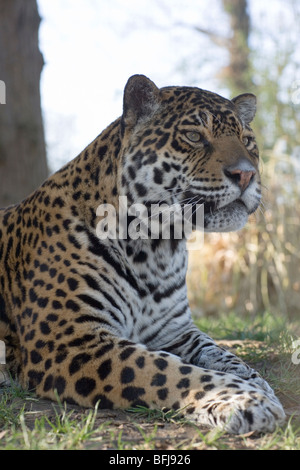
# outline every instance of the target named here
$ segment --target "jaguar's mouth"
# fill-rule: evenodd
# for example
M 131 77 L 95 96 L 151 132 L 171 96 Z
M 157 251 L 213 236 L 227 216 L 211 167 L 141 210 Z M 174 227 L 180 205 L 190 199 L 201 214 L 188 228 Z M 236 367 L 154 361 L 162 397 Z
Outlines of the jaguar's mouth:
M 204 203 L 204 214 L 207 215 L 212 215 L 216 213 L 220 213 L 224 211 L 228 211 L 235 210 L 239 208 L 247 211 L 248 215 L 249 214 L 251 213 L 245 204 L 241 199 L 236 199 L 236 200 L 230 203 L 220 207 L 217 207 L 216 203 L 212 201 Z
M 238 199 L 224 206 L 217 208 L 213 205 L 204 206 L 204 230 L 208 232 L 226 232 L 235 231 L 243 228 L 246 223 L 251 212 L 247 207 L 244 202 Z

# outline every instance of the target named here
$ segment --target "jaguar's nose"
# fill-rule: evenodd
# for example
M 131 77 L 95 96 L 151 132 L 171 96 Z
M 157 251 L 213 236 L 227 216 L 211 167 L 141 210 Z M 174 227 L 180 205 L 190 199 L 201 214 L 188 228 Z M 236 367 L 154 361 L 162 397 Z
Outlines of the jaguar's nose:
M 250 162 L 241 162 L 236 165 L 232 165 L 224 169 L 224 175 L 228 178 L 234 183 L 240 187 L 243 192 L 245 191 L 253 180 L 256 173 L 255 169 Z

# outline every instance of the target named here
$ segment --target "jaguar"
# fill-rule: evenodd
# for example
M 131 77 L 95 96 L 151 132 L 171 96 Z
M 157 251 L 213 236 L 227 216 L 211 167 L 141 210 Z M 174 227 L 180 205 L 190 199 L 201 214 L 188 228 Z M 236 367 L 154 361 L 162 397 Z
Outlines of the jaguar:
M 87 407 L 128 409 L 137 406 L 176 411 L 201 426 L 221 428 L 229 433 L 270 432 L 285 421 L 284 411 L 272 388 L 256 371 L 197 328 L 192 319 L 187 297 L 186 278 L 188 252 L 186 237 L 176 237 L 172 220 L 169 236 L 121 236 L 118 227 L 115 236 L 98 236 L 99 223 L 105 219 L 104 213 L 99 216 L 98 208 L 112 206 L 118 216 L 124 197 L 131 204 L 140 204 L 148 210 L 153 205 L 190 205 L 192 226 L 198 207 L 203 207 L 203 232 L 222 232 L 240 230 L 259 206 L 261 198 L 258 148 L 250 124 L 256 112 L 256 97 L 247 92 L 230 100 L 211 92 L 194 87 L 174 86 L 159 88 L 145 75 L 133 75 L 126 83 L 123 99 L 123 113 L 74 159 L 50 177 L 34 192 L 21 202 L 0 210 L 0 338 L 6 344 L 6 364 L 11 376 L 27 389 L 34 390 L 37 396 Z M 127 220 L 127 228 L 134 219 L 132 215 Z

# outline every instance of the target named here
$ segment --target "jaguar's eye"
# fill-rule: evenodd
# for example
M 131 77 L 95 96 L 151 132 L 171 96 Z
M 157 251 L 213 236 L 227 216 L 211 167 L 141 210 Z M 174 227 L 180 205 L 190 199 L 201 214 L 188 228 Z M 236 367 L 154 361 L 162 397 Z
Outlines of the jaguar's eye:
M 201 134 L 195 131 L 189 131 L 187 132 L 186 133 L 186 137 L 191 141 L 195 143 L 199 142 L 201 139 Z
M 248 137 L 243 137 L 243 141 L 242 139 L 244 145 L 246 146 L 249 145 L 250 141 L 250 138 Z

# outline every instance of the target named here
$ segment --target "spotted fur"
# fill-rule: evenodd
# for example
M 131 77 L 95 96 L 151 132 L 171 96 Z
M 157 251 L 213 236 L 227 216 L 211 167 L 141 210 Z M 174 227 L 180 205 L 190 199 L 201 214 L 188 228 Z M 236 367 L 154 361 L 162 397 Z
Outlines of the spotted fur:
M 260 180 L 258 166 L 258 152 L 253 133 L 249 125 L 255 113 L 255 97 L 247 93 L 230 101 L 210 92 L 190 87 L 168 87 L 160 89 L 145 76 L 130 77 L 125 89 L 123 115 L 102 132 L 80 155 L 46 180 L 41 187 L 21 203 L 0 211 L 0 337 L 6 344 L 8 368 L 24 387 L 35 390 L 38 396 L 70 402 L 87 407 L 122 408 L 138 405 L 168 409 L 181 409 L 184 415 L 202 425 L 221 427 L 232 433 L 244 433 L 250 431 L 271 431 L 285 419 L 282 407 L 269 386 L 256 372 L 231 353 L 219 347 L 193 324 L 187 299 L 185 279 L 187 262 L 186 242 L 172 237 L 168 239 L 98 239 L 96 230 L 98 221 L 96 211 L 99 204 L 110 203 L 119 211 L 119 196 L 127 196 L 129 203 L 158 204 L 204 203 L 204 225 L 206 231 L 229 231 L 241 228 L 260 203 Z

